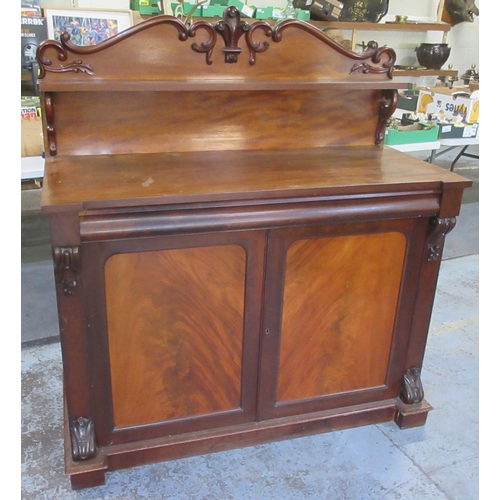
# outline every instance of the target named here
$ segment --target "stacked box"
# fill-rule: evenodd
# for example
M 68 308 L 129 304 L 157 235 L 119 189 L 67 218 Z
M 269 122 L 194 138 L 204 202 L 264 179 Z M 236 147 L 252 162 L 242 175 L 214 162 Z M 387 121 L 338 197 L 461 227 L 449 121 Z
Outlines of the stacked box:
M 463 122 L 471 123 L 475 123 L 479 121 L 479 98 L 476 93 L 470 93 L 457 88 L 450 89 L 446 88 L 436 87 L 428 89 L 420 89 L 417 107 L 417 111 L 429 114 L 433 114 L 451 120 L 457 116 L 461 116 Z
M 208 18 L 217 17 L 222 17 L 222 16 L 224 12 L 227 7 L 226 5 L 203 5 L 201 10 L 202 14 L 201 13 L 202 17 L 210 17 Z
M 36 96 L 21 96 L 21 157 L 40 156 L 43 152 L 43 133 L 41 111 L 40 98 Z
M 439 126 L 439 139 L 472 138 L 477 138 L 479 125 L 478 123 L 470 124 L 466 124 L 463 126 L 457 126 L 453 124 L 441 123 Z
M 190 3 L 184 2 L 184 15 L 186 15 L 190 13 L 190 12 L 195 6 L 198 2 L 192 3 Z M 202 12 L 202 8 L 206 5 L 200 5 L 192 14 L 192 16 L 197 17 L 202 17 L 203 13 Z M 179 5 L 180 7 L 180 3 L 172 3 L 171 6 L 173 14 L 176 15 L 176 10 Z M 207 4 L 208 4 L 208 0 L 207 0 Z M 224 7 L 221 8 L 224 9 Z
M 131 0 L 130 5 L 131 10 L 137 11 L 142 15 L 154 15 L 162 13 L 161 8 L 161 3 L 156 0 Z
M 275 10 L 274 7 L 257 7 L 255 10 L 255 17 L 258 19 L 269 19 L 273 17 L 273 11 Z
M 238 8 L 238 9 L 241 13 L 242 17 L 250 18 L 254 17 L 256 8 L 252 6 L 246 5 L 243 1 L 237 0 L 229 0 L 227 4 L 229 6 L 234 6 Z
M 297 15 L 297 19 L 304 20 L 306 20 L 307 21 L 311 19 L 311 13 L 309 10 L 297 9 L 296 8 Z
M 314 20 L 323 20 L 334 21 L 339 19 L 341 15 L 344 4 L 337 0 L 299 0 L 293 3 L 298 8 L 310 11 L 310 17 Z
M 440 129 L 438 126 L 436 126 L 425 130 L 422 124 L 416 123 L 415 124 L 406 126 L 401 126 L 396 129 L 391 128 L 386 129 L 385 144 L 390 145 L 398 145 L 415 143 L 430 142 L 437 141 Z

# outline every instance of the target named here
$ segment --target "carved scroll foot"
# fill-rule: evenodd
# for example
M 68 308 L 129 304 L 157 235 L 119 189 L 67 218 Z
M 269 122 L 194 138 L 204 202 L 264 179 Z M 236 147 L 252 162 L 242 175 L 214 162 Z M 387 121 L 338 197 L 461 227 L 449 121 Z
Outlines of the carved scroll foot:
M 425 424 L 427 418 L 427 414 L 432 408 L 424 399 L 424 392 L 420 376 L 421 370 L 417 367 L 412 367 L 404 374 L 400 397 L 397 403 L 397 409 L 394 419 L 397 425 L 402 429 L 413 427 L 421 426 Z
M 92 458 L 96 455 L 96 447 L 94 425 L 92 420 L 86 418 L 80 417 L 70 422 L 69 426 L 72 446 L 72 457 L 74 461 L 86 460 Z
M 422 401 L 424 397 L 424 392 L 423 387 L 421 381 L 421 372 L 420 368 L 414 367 L 411 368 L 404 374 L 403 383 L 400 396 L 401 400 L 406 404 L 413 404 L 418 403 Z

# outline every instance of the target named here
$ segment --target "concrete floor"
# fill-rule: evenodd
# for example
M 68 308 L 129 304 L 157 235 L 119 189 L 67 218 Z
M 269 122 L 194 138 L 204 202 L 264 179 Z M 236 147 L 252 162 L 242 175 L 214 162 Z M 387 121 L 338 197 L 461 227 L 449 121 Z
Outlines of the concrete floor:
M 462 159 L 456 166 L 455 171 L 474 180 L 474 187 L 467 192 L 457 225 L 447 238 L 422 376 L 426 398 L 434 408 L 424 427 L 402 431 L 393 423 L 375 425 L 168 462 L 108 473 L 106 486 L 76 492 L 71 490 L 69 480 L 64 474 L 62 430 L 63 420 L 60 347 L 57 341 L 57 324 L 50 252 L 43 219 L 34 207 L 24 211 L 24 229 L 22 259 L 22 465 L 21 488 L 23 499 L 121 499 L 292 500 L 311 499 L 340 500 L 417 499 L 476 500 L 479 496 L 478 314 L 479 258 L 479 181 L 477 160 Z M 446 168 L 449 159 L 444 155 L 435 162 Z

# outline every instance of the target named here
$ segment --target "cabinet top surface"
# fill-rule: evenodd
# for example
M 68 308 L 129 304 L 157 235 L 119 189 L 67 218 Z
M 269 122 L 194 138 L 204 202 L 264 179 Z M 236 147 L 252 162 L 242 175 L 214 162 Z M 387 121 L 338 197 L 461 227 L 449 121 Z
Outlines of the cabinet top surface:
M 364 147 L 307 148 L 303 149 L 228 151 L 80 156 L 59 156 L 46 160 L 42 207 L 47 212 L 185 204 L 223 202 L 260 202 L 280 199 L 328 196 L 345 196 L 429 190 L 441 190 L 445 184 L 462 189 L 471 185 L 471 180 L 387 147 L 368 146 Z

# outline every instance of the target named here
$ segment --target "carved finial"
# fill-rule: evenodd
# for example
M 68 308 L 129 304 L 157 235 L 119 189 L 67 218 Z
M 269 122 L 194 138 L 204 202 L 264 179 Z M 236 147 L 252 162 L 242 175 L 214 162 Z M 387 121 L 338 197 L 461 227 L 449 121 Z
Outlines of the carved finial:
M 245 21 L 241 21 L 240 16 L 240 12 L 235 6 L 231 6 L 224 10 L 224 16 L 223 20 L 219 21 L 215 24 L 216 31 L 220 33 L 225 43 L 225 47 L 222 49 L 225 55 L 225 63 L 236 63 L 238 60 L 238 56 L 242 50 L 238 45 L 238 42 L 242 35 L 249 31 L 250 25 Z

